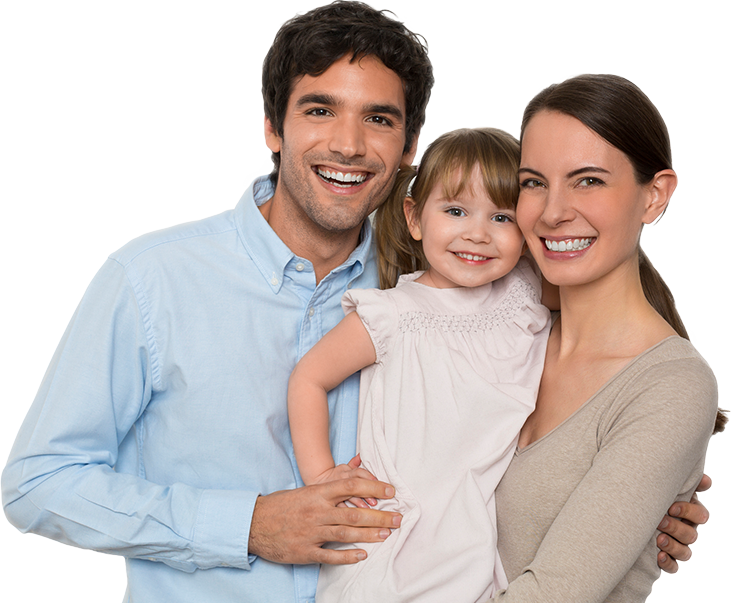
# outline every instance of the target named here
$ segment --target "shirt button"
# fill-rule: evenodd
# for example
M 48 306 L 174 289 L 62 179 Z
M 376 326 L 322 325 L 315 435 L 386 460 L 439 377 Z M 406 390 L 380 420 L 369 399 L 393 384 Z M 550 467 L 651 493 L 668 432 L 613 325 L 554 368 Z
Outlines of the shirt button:
M 315 309 L 311 307 L 309 310 L 309 317 L 312 317 L 314 315 L 315 311 Z
M 297 263 L 295 267 L 296 271 L 300 272 L 304 270 L 305 266 L 304 264 L 300 262 L 301 263 Z
M 278 285 L 279 282 L 277 277 L 276 276 L 272 276 L 270 283 L 274 286 Z

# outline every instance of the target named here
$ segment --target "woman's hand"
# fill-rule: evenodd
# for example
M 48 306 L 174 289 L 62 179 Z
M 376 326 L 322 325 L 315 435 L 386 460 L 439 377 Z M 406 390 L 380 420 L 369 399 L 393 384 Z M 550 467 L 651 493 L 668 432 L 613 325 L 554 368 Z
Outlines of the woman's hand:
M 661 549 L 658 555 L 658 566 L 664 571 L 671 573 L 677 572 L 678 568 L 677 561 L 687 561 L 691 556 L 691 551 L 688 545 L 693 544 L 697 539 L 697 525 L 706 523 L 709 518 L 709 512 L 697 497 L 697 493 L 708 490 L 711 486 L 711 478 L 704 474 L 700 483 L 690 502 L 677 502 L 672 505 L 658 527 L 662 533 L 657 537 L 657 546 Z

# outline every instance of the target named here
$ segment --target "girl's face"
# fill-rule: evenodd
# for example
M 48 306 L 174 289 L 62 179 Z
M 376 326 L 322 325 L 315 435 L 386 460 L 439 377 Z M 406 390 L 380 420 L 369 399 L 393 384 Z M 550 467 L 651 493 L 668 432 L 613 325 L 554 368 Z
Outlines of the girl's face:
M 649 185 L 637 184 L 632 166 L 627 156 L 574 118 L 558 112 L 541 111 L 532 118 L 525 129 L 521 148 L 520 195 L 517 210 L 517 221 L 526 237 L 526 241 L 543 274 L 553 284 L 564 286 L 588 283 L 631 266 L 637 253 L 642 225 L 651 222 L 662 213 L 669 197 L 660 207 L 657 182 L 665 172 L 674 175 L 671 170 L 658 173 Z
M 490 199 L 485 191 L 479 166 L 475 165 L 468 184 L 457 199 L 446 198 L 441 184 L 437 185 L 427 198 L 419 220 L 414 219 L 414 202 L 407 197 L 404 207 L 410 231 L 414 239 L 422 241 L 423 249 L 429 265 L 427 272 L 431 283 L 438 288 L 475 287 L 491 282 L 507 274 L 517 263 L 523 250 L 524 239 L 516 223 L 515 210 L 498 208 Z

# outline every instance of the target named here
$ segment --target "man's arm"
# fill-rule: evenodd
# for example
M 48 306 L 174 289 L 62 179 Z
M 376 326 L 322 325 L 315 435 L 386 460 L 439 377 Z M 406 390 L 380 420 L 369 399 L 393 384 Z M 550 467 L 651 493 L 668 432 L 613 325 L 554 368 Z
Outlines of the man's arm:
M 664 571 L 671 573 L 677 572 L 678 568 L 677 560 L 686 561 L 691 558 L 691 551 L 688 545 L 693 544 L 698 538 L 697 526 L 706 523 L 709 518 L 709 513 L 703 504 L 698 500 L 697 493 L 708 490 L 712 484 L 710 476 L 704 475 L 691 501 L 674 503 L 657 528 L 662 532 L 657 538 L 657 544 L 660 549 L 658 556 L 658 566 Z

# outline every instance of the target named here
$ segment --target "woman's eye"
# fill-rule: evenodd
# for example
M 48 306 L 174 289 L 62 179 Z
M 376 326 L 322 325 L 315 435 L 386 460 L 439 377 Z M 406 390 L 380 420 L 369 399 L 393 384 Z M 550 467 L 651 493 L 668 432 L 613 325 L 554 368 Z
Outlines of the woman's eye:
M 462 209 L 458 208 L 448 208 L 446 211 L 447 214 L 451 216 L 458 217 L 462 217 L 466 214 L 465 213 Z
M 600 185 L 605 183 L 601 179 L 594 177 L 586 177 L 581 179 L 578 183 L 579 186 L 588 187 Z
M 520 182 L 520 188 L 525 189 L 529 189 L 542 187 L 546 186 L 542 182 L 536 179 L 532 178 L 528 178 Z

